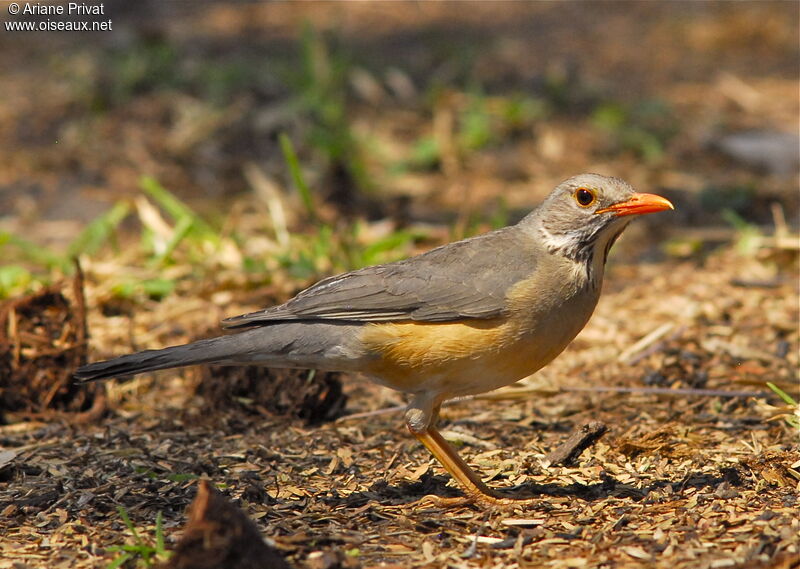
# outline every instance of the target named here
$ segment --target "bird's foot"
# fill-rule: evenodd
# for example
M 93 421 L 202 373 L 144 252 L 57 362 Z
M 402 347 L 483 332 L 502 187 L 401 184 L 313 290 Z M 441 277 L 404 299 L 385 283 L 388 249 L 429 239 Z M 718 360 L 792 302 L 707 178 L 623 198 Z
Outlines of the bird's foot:
M 484 493 L 472 493 L 464 496 L 454 497 L 442 497 L 434 495 L 427 495 L 422 497 L 419 501 L 421 503 L 430 503 L 436 507 L 443 508 L 452 508 L 475 504 L 476 505 L 488 509 L 507 509 L 529 505 L 540 502 L 540 498 L 516 498 L 504 496 L 494 492 L 490 494 Z
M 452 497 L 442 497 L 430 494 L 422 497 L 418 502 L 421 504 L 429 503 L 435 507 L 442 508 L 452 508 L 470 505 L 477 502 L 473 497 L 466 496 Z

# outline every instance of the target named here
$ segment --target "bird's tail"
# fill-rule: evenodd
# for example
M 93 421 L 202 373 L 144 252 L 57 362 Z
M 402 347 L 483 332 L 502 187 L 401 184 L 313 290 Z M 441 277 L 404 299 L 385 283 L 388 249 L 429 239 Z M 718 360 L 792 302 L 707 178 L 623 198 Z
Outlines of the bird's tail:
M 86 382 L 159 370 L 205 363 L 220 363 L 233 362 L 243 344 L 238 334 L 202 340 L 187 344 L 155 350 L 148 350 L 119 357 L 110 360 L 92 363 L 81 367 L 74 373 L 74 377 L 82 382 Z
M 259 364 L 284 368 L 308 368 L 343 371 L 357 370 L 362 357 L 357 335 L 360 330 L 359 325 L 295 322 L 260 326 L 242 332 L 157 350 L 149 350 L 83 366 L 75 372 L 74 377 L 80 381 L 85 382 L 198 364 Z

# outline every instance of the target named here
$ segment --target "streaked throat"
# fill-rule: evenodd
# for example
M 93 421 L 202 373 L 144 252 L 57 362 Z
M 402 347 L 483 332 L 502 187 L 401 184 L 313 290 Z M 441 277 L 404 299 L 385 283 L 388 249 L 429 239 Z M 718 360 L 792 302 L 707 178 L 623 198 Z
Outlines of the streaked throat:
M 540 227 L 542 242 L 550 253 L 557 254 L 569 259 L 575 263 L 583 285 L 595 290 L 601 286 L 605 265 L 610 249 L 624 230 L 630 220 L 615 220 L 609 225 L 597 227 L 588 226 L 577 229 L 555 233 L 551 233 L 545 226 Z

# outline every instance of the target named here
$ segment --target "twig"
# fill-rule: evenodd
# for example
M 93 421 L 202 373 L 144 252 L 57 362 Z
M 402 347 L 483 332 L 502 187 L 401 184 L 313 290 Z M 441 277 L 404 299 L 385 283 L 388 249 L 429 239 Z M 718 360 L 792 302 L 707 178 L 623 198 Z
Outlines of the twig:
M 765 395 L 769 393 L 765 391 L 736 391 L 690 388 L 667 388 L 645 387 L 610 387 L 597 386 L 593 387 L 576 387 L 566 388 L 565 391 L 578 392 L 598 392 L 631 393 L 649 394 L 678 395 L 708 396 L 715 397 L 757 397 Z
M 746 288 L 763 288 L 772 289 L 779 288 L 782 284 L 780 280 L 776 279 L 768 280 L 747 280 L 735 278 L 730 281 L 731 286 Z
M 597 421 L 593 421 L 583 425 L 577 430 L 571 434 L 567 440 L 545 456 L 543 462 L 544 466 L 561 465 L 567 466 L 575 462 L 582 452 L 594 444 L 607 432 L 608 428 L 604 423 Z
M 73 293 L 75 304 L 75 313 L 77 322 L 75 343 L 82 346 L 83 351 L 81 363 L 85 363 L 86 349 L 86 344 L 89 335 L 88 330 L 84 274 L 79 259 L 75 256 L 73 263 L 75 271 L 75 275 L 72 281 Z
M 674 323 L 665 323 L 658 327 L 622 352 L 618 357 L 618 361 L 628 363 L 639 353 L 656 342 L 670 332 L 674 327 Z
M 783 208 L 781 204 L 777 202 L 773 202 L 771 205 L 771 212 L 775 229 L 775 238 L 780 239 L 790 235 Z
M 378 409 L 376 410 L 351 414 L 340 417 L 335 420 L 335 424 L 352 420 L 356 420 L 400 412 L 406 408 L 405 404 L 392 407 Z
M 770 393 L 766 391 L 738 391 L 690 388 L 677 388 L 594 386 L 590 387 L 564 387 L 557 390 L 547 391 L 545 395 L 574 392 L 597 393 L 629 393 L 685 396 L 720 397 L 734 398 L 741 397 L 762 397 Z M 446 406 L 457 404 L 463 401 L 478 400 L 491 400 L 496 401 L 521 399 L 523 395 L 542 395 L 541 389 L 516 389 L 507 394 L 501 391 L 484 394 L 463 397 L 446 401 L 441 405 Z M 334 421 L 337 423 L 397 413 L 406 409 L 405 404 L 386 408 L 343 416 Z

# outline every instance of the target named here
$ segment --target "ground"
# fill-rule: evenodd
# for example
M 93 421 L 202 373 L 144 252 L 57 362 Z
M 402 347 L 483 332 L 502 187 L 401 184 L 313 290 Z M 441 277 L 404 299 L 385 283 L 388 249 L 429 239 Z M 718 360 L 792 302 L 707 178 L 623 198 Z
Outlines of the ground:
M 770 382 L 798 400 L 797 165 L 793 130 L 800 115 L 797 94 L 798 5 L 790 2 L 561 4 L 538 3 L 460 4 L 211 4 L 190 11 L 181 3 L 145 3 L 133 10 L 112 1 L 105 7 L 117 26 L 111 34 L 79 37 L 71 34 L 3 35 L 0 63 L 7 85 L 1 105 L 0 246 L 3 257 L 0 346 L 0 567 L 107 567 L 136 542 L 125 516 L 145 544 L 156 546 L 156 519 L 162 517 L 166 549 L 175 550 L 201 479 L 207 479 L 243 511 L 292 566 L 477 567 L 798 567 L 800 462 L 795 411 L 766 386 Z M 402 396 L 354 376 L 190 368 L 81 388 L 70 383 L 70 372 L 78 363 L 215 334 L 217 320 L 283 300 L 325 274 L 412 253 L 519 218 L 559 180 L 583 170 L 614 174 L 673 200 L 677 210 L 636 221 L 613 250 L 601 302 L 588 326 L 562 356 L 532 378 L 506 390 L 452 403 L 443 409 L 441 429 L 490 484 L 535 500 L 510 509 L 435 506 L 423 497 L 461 495 L 448 476 L 402 426 Z M 602 421 L 610 431 L 571 466 L 549 466 L 544 457 L 588 421 Z M 75 239 L 87 224 L 118 205 L 119 216 L 87 237 Z M 287 191 L 303 180 L 313 189 L 312 205 Z M 281 134 L 293 142 L 299 166 L 294 170 Z M 145 566 L 138 545 L 124 567 Z M 163 185 L 186 204 L 183 210 L 157 189 Z

